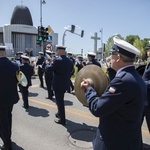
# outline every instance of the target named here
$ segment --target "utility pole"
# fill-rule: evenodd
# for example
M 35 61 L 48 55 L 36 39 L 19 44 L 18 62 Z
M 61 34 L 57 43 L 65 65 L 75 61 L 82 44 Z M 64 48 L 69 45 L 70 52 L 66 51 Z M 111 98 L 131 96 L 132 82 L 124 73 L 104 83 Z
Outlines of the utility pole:
M 42 28 L 42 4 L 46 4 L 45 0 L 40 0 L 40 24 Z M 41 42 L 41 51 L 43 51 L 43 39 Z

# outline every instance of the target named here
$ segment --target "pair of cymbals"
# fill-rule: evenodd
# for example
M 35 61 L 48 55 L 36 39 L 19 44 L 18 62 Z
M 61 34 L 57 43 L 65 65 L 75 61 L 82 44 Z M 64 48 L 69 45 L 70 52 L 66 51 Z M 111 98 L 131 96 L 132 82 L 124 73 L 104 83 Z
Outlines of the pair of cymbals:
M 102 94 L 105 90 L 109 82 L 109 80 L 107 76 L 104 72 L 99 66 L 95 65 L 88 65 L 84 67 L 77 73 L 77 76 L 76 76 L 74 85 L 75 89 L 75 94 L 78 100 L 85 106 L 87 106 L 87 104 L 84 92 L 81 88 L 81 83 L 83 80 L 83 78 L 90 78 L 92 80 L 93 84 L 93 86 L 95 90 L 96 91 L 98 96 L 101 96 Z

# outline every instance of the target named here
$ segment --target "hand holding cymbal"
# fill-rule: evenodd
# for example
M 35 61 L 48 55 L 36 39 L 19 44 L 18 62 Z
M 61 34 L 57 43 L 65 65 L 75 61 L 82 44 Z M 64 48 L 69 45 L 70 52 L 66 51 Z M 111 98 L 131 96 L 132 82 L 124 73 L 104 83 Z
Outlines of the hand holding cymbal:
M 77 73 L 77 77 L 76 75 L 74 86 L 75 84 L 75 94 L 78 100 L 85 106 L 87 106 L 86 98 L 85 97 L 84 93 L 85 89 L 89 86 L 92 86 L 95 90 L 96 91 L 98 96 L 101 96 L 102 92 L 103 93 L 107 86 L 109 82 L 109 80 L 107 76 L 104 72 L 99 66 L 93 65 L 88 65 L 84 67 Z
M 83 78 L 83 81 L 81 83 L 81 89 L 85 90 L 86 88 L 90 86 L 94 87 L 93 82 L 91 78 L 86 78 L 88 79 Z

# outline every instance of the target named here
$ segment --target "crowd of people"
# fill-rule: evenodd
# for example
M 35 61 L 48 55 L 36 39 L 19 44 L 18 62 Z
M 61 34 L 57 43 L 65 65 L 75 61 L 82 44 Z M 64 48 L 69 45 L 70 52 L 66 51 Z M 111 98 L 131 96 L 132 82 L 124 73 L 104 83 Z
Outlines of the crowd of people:
M 93 141 L 93 146 L 94 150 L 143 150 L 141 127 L 145 116 L 146 118 L 147 125 L 150 132 L 150 102 L 149 98 L 150 90 L 150 64 L 148 61 L 143 77 L 137 72 L 133 64 L 136 56 L 140 54 L 140 51 L 132 45 L 125 41 L 115 36 L 114 39 L 114 44 L 111 50 L 110 63 L 107 69 L 108 75 L 110 82 L 105 91 L 99 98 L 95 90 L 91 85 L 90 80 L 84 79 L 81 83 L 81 88 L 84 92 L 89 109 L 93 115 L 100 118 L 100 120 L 96 135 Z M 102 67 L 101 63 L 96 60 L 96 54 L 90 51 L 87 56 L 87 61 L 85 61 L 81 55 L 74 59 L 72 52 L 66 52 L 66 47 L 62 46 L 57 46 L 55 55 L 51 50 L 45 50 L 44 52 L 40 52 L 36 62 L 30 61 L 30 57 L 22 53 L 24 52 L 17 52 L 15 59 L 9 60 L 6 56 L 5 47 L 0 45 L 0 80 L 1 78 L 0 87 L 0 136 L 4 144 L 0 146 L 0 149 L 5 150 L 11 150 L 11 133 L 12 115 L 13 105 L 17 103 L 19 99 L 18 90 L 18 86 L 21 93 L 23 101 L 23 106 L 26 110 L 30 107 L 28 99 L 29 93 L 29 88 L 32 84 L 32 76 L 36 74 L 35 68 L 37 67 L 37 72 L 39 79 L 41 88 L 47 87 L 47 92 L 48 96 L 45 98 L 51 100 L 55 97 L 57 109 L 55 123 L 63 125 L 66 125 L 66 120 L 64 98 L 65 91 L 66 92 L 70 93 L 75 89 L 71 79 L 75 72 L 75 65 L 77 68 L 77 74 L 84 66 L 91 65 L 96 65 Z M 15 74 L 20 71 L 25 75 L 27 82 L 26 86 L 19 84 Z M 150 49 L 148 46 L 147 52 L 149 55 Z

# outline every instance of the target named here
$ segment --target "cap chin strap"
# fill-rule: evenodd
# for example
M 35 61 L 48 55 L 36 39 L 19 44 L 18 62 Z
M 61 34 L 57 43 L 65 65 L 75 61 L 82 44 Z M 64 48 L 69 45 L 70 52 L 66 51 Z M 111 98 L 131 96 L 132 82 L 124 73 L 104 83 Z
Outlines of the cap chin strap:
M 126 56 L 130 58 L 135 58 L 136 55 L 118 46 L 114 44 L 112 48 L 112 50 L 113 50 L 120 53 L 121 54 Z

